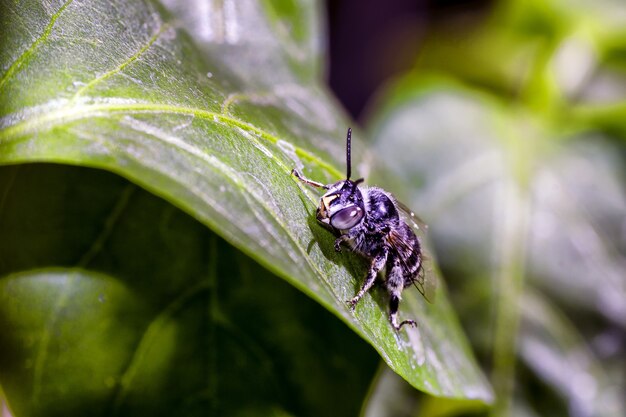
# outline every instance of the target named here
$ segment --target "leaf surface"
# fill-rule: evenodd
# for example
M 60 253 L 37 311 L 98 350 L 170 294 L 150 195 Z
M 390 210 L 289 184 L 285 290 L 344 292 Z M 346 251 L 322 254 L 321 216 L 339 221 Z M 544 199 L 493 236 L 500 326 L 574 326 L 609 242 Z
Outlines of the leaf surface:
M 100 170 L 47 164 L 0 167 L 0 187 L 5 198 L 0 223 L 3 239 L 0 243 L 0 356 L 3 389 L 15 416 L 122 415 L 206 415 L 207 411 L 217 415 L 356 415 L 379 360 L 374 350 L 323 307 L 273 275 L 177 208 L 119 177 Z
M 119 174 L 180 208 L 218 233 L 224 239 L 323 305 L 370 343 L 390 366 L 415 387 L 436 395 L 491 400 L 491 391 L 477 367 L 441 284 L 436 304 L 428 305 L 416 291 L 407 291 L 400 315 L 417 319 L 419 328 L 395 335 L 387 321 L 387 295 L 381 290 L 373 290 L 352 313 L 345 302 L 355 294 L 366 272 L 364 263 L 354 255 L 334 253 L 332 236 L 314 221 L 318 196 L 289 175 L 292 168 L 302 169 L 305 175 L 326 183 L 342 178 L 346 118 L 311 71 L 302 68 L 317 61 L 313 29 L 295 37 L 307 55 L 299 60 L 289 51 L 278 57 L 276 51 L 285 46 L 285 36 L 265 50 L 265 43 L 254 43 L 256 37 L 272 36 L 277 27 L 294 26 L 302 19 L 310 21 L 313 8 L 309 3 L 286 10 L 272 3 L 207 2 L 223 16 L 224 28 L 209 18 L 206 29 L 223 35 L 203 38 L 193 30 L 183 31 L 187 19 L 176 2 L 165 2 L 171 12 L 152 2 L 72 2 L 3 3 L 3 27 L 7 27 L 7 46 L 2 52 L 0 84 L 0 164 L 14 164 L 43 161 L 100 168 Z M 356 141 L 353 159 L 368 161 L 362 144 Z M 362 176 L 370 172 L 368 163 L 357 166 Z M 240 30 L 241 37 L 229 37 L 229 28 Z M 429 273 L 438 273 L 431 257 Z M 164 278 L 156 280 L 155 288 L 165 284 Z

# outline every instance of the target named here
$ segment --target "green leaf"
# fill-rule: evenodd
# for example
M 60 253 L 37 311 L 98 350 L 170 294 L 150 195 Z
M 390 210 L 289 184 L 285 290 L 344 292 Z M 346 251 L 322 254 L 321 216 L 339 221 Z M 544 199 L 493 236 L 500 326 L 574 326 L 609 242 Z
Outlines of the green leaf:
M 316 63 L 315 29 L 306 29 L 291 40 L 274 32 L 314 20 L 312 3 L 283 7 L 271 2 L 206 3 L 223 17 L 207 20 L 203 29 L 216 35 L 203 38 L 195 29 L 183 30 L 190 16 L 172 17 L 153 2 L 116 2 L 14 3 L 5 1 L 1 10 L 7 41 L 1 57 L 0 96 L 0 164 L 13 164 L 42 161 L 102 168 L 120 175 L 181 208 L 248 255 L 326 307 L 372 345 L 392 369 L 420 389 L 441 396 L 474 398 L 489 401 L 492 393 L 476 365 L 447 299 L 443 282 L 434 305 L 427 304 L 416 291 L 408 291 L 400 315 L 417 319 L 419 328 L 396 334 L 387 321 L 387 299 L 382 290 L 373 290 L 352 313 L 345 302 L 355 294 L 366 272 L 363 262 L 353 255 L 334 253 L 332 236 L 316 223 L 313 215 L 318 197 L 288 174 L 294 166 L 318 181 L 331 182 L 343 177 L 344 135 L 348 122 L 307 65 Z M 171 277 L 153 278 L 154 284 L 147 291 L 159 293 Z M 354 161 L 364 159 L 364 147 L 356 140 Z M 298 61 L 292 51 L 300 45 L 306 56 Z M 180 13 L 182 3 L 166 2 L 171 11 Z M 15 256 L 34 261 L 30 248 Z M 132 248 L 120 241 L 116 250 L 132 252 Z M 28 260 L 11 273 L 34 267 Z M 137 271 L 145 280 L 157 271 Z M 436 264 L 431 258 L 429 269 L 436 275 Z M 362 175 L 368 172 L 367 164 L 359 166 Z M 258 42 L 276 36 L 277 42 Z M 75 266 L 79 259 L 70 259 L 68 265 Z M 49 246 L 43 252 L 60 250 Z
M 15 416 L 124 415 L 258 415 L 356 415 L 379 361 L 375 351 L 325 309 L 264 269 L 178 209 L 121 178 L 103 171 L 57 165 L 29 165 L 0 168 L 0 181 L 0 195 L 5 195 L 0 225 L 3 238 L 0 244 L 0 361 L 3 388 Z
M 405 417 L 418 416 L 432 417 L 477 414 L 486 411 L 487 407 L 484 403 L 476 400 L 458 399 L 457 400 L 416 394 L 409 384 L 387 368 L 380 368 L 363 409 L 363 417 Z
M 182 25 L 205 55 L 219 56 L 219 61 L 232 72 L 245 79 L 248 88 L 270 88 L 281 83 L 315 81 L 321 76 L 324 41 L 321 25 L 322 3 L 312 0 L 266 0 L 260 1 L 242 0 L 228 4 L 204 0 L 163 0 L 163 5 L 182 21 Z

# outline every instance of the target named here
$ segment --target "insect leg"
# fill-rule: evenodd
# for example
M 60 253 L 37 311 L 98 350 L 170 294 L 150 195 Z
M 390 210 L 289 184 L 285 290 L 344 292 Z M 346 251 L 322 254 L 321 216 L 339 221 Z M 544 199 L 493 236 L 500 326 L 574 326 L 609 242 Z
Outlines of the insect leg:
M 371 265 L 365 280 L 361 288 L 357 294 L 352 299 L 347 302 L 352 310 L 364 295 L 373 285 L 377 276 L 378 272 L 382 269 L 386 262 L 388 253 L 388 249 L 385 249 L 382 251 L 372 259 Z
M 304 183 L 312 186 L 318 188 L 328 189 L 328 187 L 327 186 L 323 184 L 306 178 L 301 174 L 295 168 L 291 170 L 291 175 L 293 175 L 299 180 Z
M 336 252 L 341 252 L 341 246 L 342 244 L 346 244 L 346 246 L 351 239 L 352 238 L 348 235 L 341 235 L 335 240 L 334 244 L 334 248 Z
M 399 260 L 395 258 L 392 267 L 387 276 L 386 285 L 388 291 L 390 295 L 389 308 L 389 318 L 392 325 L 396 331 L 399 331 L 402 327 L 404 325 L 416 326 L 416 322 L 412 320 L 405 320 L 398 324 L 398 311 L 401 298 L 401 293 L 404 287 L 404 281 L 403 272 Z
M 353 228 L 346 234 L 341 235 L 335 240 L 334 244 L 334 248 L 336 252 L 341 252 L 341 245 L 346 246 L 349 250 L 359 252 L 354 248 L 358 248 L 362 245 L 363 239 L 363 235 L 359 228 Z

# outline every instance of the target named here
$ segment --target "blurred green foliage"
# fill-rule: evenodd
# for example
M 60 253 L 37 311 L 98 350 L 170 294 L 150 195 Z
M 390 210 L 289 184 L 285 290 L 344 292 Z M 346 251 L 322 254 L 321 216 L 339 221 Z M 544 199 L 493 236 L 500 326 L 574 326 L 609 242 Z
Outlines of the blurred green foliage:
M 453 302 L 485 369 L 489 369 L 497 400 L 489 415 L 529 415 L 622 416 L 626 411 L 626 195 L 625 191 L 626 87 L 626 5 L 618 1 L 509 1 L 496 1 L 487 14 L 469 24 L 460 20 L 445 22 L 433 31 L 417 57 L 414 69 L 390 84 L 370 107 L 369 129 L 376 149 L 390 172 L 416 187 L 397 191 L 428 222 L 442 270 L 453 291 Z M 421 399 L 405 415 L 457 415 L 444 400 Z

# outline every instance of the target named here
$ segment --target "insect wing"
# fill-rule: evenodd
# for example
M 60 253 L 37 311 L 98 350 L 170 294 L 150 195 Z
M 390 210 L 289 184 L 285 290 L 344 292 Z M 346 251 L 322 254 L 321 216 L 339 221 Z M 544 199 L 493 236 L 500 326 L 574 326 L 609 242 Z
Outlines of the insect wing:
M 419 230 L 420 232 L 418 236 L 421 234 L 424 235 L 428 227 L 422 219 L 413 212 L 410 208 L 400 201 L 396 200 L 396 204 L 404 221 L 415 230 L 417 234 Z
M 421 248 L 421 258 L 422 264 L 418 275 L 413 282 L 415 286 L 422 295 L 429 303 L 434 303 L 438 284 L 437 278 L 430 265 L 429 259 L 430 257 L 426 248 L 427 236 L 426 234 L 428 227 L 411 209 L 401 202 L 396 201 L 402 220 L 414 231 L 420 242 Z

